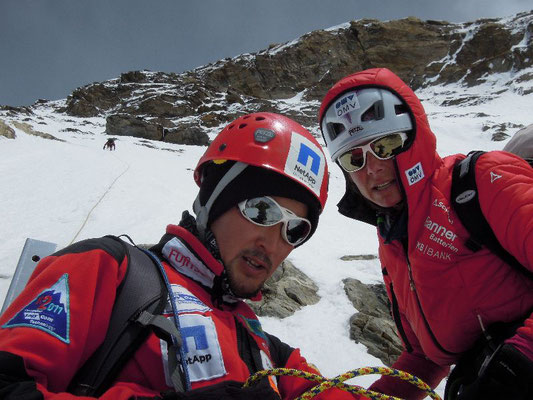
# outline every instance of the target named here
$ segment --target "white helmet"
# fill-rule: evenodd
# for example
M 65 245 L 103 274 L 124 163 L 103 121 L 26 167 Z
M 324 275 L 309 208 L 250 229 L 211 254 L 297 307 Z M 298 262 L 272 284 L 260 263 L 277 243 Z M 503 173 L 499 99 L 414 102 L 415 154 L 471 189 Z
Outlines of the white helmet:
M 351 148 L 365 143 L 375 138 L 392 133 L 410 131 L 413 126 L 408 110 L 400 98 L 389 90 L 373 87 L 358 89 L 345 92 L 340 96 L 332 100 L 326 95 L 324 101 L 331 101 L 325 108 L 321 106 L 321 111 L 325 110 L 320 116 L 322 133 L 332 159 L 335 163 L 339 156 Z

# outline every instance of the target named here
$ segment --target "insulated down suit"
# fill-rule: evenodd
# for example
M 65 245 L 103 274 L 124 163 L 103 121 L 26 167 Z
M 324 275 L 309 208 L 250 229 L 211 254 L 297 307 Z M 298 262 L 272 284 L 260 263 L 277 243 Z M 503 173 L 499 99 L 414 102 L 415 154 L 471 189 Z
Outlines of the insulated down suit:
M 377 210 L 359 192 L 347 175 L 347 192 L 338 205 L 341 214 L 378 226 L 379 253 L 384 279 L 392 306 L 392 312 L 405 349 L 393 367 L 413 373 L 435 387 L 446 375 L 450 367 L 482 335 L 482 326 L 487 327 L 498 321 L 508 322 L 524 318 L 533 307 L 533 282 L 503 262 L 486 248 L 473 253 L 464 245 L 469 236 L 451 207 L 450 196 L 453 165 L 466 156 L 459 154 L 441 158 L 436 151 L 436 139 L 430 128 L 425 112 L 418 98 L 408 86 L 388 70 L 374 69 L 353 75 L 353 87 L 363 85 L 383 87 L 395 93 L 407 103 L 410 109 L 414 130 L 408 149 L 395 157 L 396 173 L 404 198 L 403 213 L 394 215 L 387 214 L 387 210 Z M 505 152 L 493 151 L 481 156 L 476 165 L 476 178 L 482 211 L 501 244 L 525 267 L 533 271 L 533 170 L 524 160 Z M 413 387 L 384 376 L 370 388 L 408 399 L 423 398 L 423 394 Z M 531 315 L 517 333 L 530 344 L 529 349 L 533 353 L 533 320 Z
M 102 247 L 100 239 L 90 239 L 71 246 L 42 260 L 24 290 L 0 318 L 0 398 L 5 399 L 75 399 L 74 395 L 67 393 L 69 383 L 77 371 L 101 343 L 106 333 L 117 290 L 125 275 L 128 262 L 120 244 Z M 316 373 L 297 350 L 264 332 L 255 314 L 243 301 L 235 298 L 222 300 L 214 295 L 214 283 L 224 270 L 223 266 L 195 236 L 181 226 L 168 225 L 166 233 L 154 250 L 160 257 L 177 302 L 182 338 L 192 390 L 230 381 L 244 382 L 254 371 L 271 367 L 288 367 Z M 125 365 L 115 382 L 99 399 L 120 400 L 157 397 L 162 392 L 173 390 L 169 380 L 167 344 L 152 333 Z M 313 383 L 300 378 L 286 376 L 270 380 L 270 387 L 279 393 L 281 399 L 293 399 L 311 387 Z M 341 399 L 355 398 L 336 389 L 323 395 Z M 168 306 L 164 314 L 170 317 L 173 313 Z M 38 307 L 45 308 L 48 312 L 35 312 Z

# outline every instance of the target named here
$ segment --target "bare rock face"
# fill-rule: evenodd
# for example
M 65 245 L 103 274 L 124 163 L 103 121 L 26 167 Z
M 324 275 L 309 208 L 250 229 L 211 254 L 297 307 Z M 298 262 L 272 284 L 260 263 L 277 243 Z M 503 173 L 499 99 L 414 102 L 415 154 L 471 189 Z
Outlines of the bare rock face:
M 171 143 L 188 145 L 207 146 L 209 142 L 209 138 L 207 134 L 196 125 L 192 124 L 188 126 L 184 124 L 178 128 L 168 129 L 164 129 L 164 136 L 163 141 Z
M 0 120 L 0 136 L 2 136 L 8 139 L 15 139 L 16 137 L 15 131 L 8 125 L 4 122 L 5 121 Z
M 315 283 L 299 270 L 289 261 L 285 260 L 266 283 L 262 291 L 263 295 L 262 300 L 258 302 L 248 301 L 248 303 L 257 315 L 262 316 L 271 316 L 279 318 L 284 318 L 291 315 L 305 305 L 309 305 L 317 303 L 320 298 L 317 294 L 318 288 Z
M 16 128 L 21 130 L 25 133 L 29 135 L 37 136 L 42 138 L 64 142 L 64 140 L 56 138 L 56 137 L 50 134 L 39 131 L 33 129 L 31 125 L 23 122 L 14 121 L 13 123 Z
M 525 12 L 508 19 L 488 19 L 462 24 L 454 24 L 444 21 L 424 21 L 413 17 L 385 22 L 371 19 L 352 21 L 334 29 L 311 32 L 290 43 L 271 45 L 267 50 L 223 60 L 180 74 L 145 71 L 133 71 L 122 74 L 119 78 L 78 88 L 68 97 L 64 111 L 69 115 L 81 117 L 124 115 L 141 118 L 147 123 L 168 129 L 173 135 L 160 135 L 140 129 L 131 129 L 129 134 L 139 134 L 163 140 L 179 137 L 173 132 L 187 130 L 185 142 L 206 143 L 204 134 L 216 133 L 230 121 L 246 113 L 261 111 L 279 112 L 294 119 L 312 132 L 316 132 L 316 118 L 320 100 L 334 83 L 343 77 L 362 69 L 378 67 L 387 67 L 396 73 L 415 90 L 425 86 L 460 82 L 472 86 L 485 82 L 493 73 L 513 72 L 508 85 L 510 91 L 532 90 L 527 83 L 532 77 L 517 72 L 533 66 L 533 12 Z M 445 100 L 451 103 L 481 103 L 485 100 L 475 96 L 471 98 L 456 98 Z M 282 101 L 297 97 L 306 102 L 305 106 L 295 109 Z M 494 139 L 505 137 L 503 132 Z M 192 135 L 204 136 L 193 140 Z
M 106 134 L 114 136 L 132 136 L 146 139 L 157 140 L 161 140 L 163 136 L 163 126 L 149 122 L 140 117 L 137 117 L 126 114 L 114 114 L 107 117 L 106 122 Z
M 402 351 L 402 345 L 400 340 L 397 335 L 395 325 L 390 315 L 388 300 L 384 284 L 366 285 L 355 279 L 348 278 L 343 281 L 346 294 L 358 312 L 353 315 L 350 319 L 350 338 L 367 346 L 368 352 L 378 358 L 386 365 L 391 365 L 395 361 Z

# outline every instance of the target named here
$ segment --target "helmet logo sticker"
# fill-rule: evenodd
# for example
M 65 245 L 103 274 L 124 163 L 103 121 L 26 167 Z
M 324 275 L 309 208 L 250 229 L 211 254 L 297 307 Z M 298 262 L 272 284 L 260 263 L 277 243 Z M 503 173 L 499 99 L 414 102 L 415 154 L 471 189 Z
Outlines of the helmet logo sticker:
M 425 177 L 424 172 L 422 166 L 420 162 L 419 161 L 416 165 L 409 169 L 405 171 L 408 181 L 410 186 L 418 182 L 424 178 Z
M 290 176 L 292 176 L 300 181 L 314 192 L 319 197 L 322 184 L 326 162 L 323 154 L 317 146 L 308 139 L 296 132 L 292 132 L 291 143 L 285 166 L 285 172 Z
M 346 95 L 339 99 L 335 104 L 335 112 L 338 117 L 341 117 L 346 114 L 352 111 L 361 108 L 357 97 L 355 93 L 350 94 Z
M 259 143 L 266 143 L 272 140 L 276 135 L 274 131 L 269 129 L 261 128 L 259 128 L 255 130 L 254 135 L 254 140 Z
M 358 125 L 357 126 L 350 128 L 348 132 L 350 136 L 352 136 L 357 133 L 365 129 L 362 126 Z

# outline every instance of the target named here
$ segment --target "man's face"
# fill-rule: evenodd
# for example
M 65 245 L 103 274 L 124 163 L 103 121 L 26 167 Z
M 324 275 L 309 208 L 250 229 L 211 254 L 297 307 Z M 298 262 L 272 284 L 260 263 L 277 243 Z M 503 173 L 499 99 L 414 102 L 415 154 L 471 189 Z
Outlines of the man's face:
M 365 198 L 379 206 L 386 208 L 393 207 L 402 201 L 402 194 L 397 179 L 393 159 L 381 160 L 375 157 L 371 152 L 367 152 L 366 157 L 366 163 L 364 167 L 357 171 L 349 173 L 352 180 L 356 185 L 360 192 Z
M 248 298 L 255 296 L 263 286 L 265 282 L 294 248 L 283 239 L 281 231 L 284 225 L 280 223 L 267 227 L 259 226 L 252 223 L 243 217 L 236 205 L 223 214 L 211 224 L 211 229 L 215 236 L 218 243 L 222 259 L 228 273 L 231 290 L 239 297 Z M 282 206 L 290 210 L 300 217 L 307 217 L 307 205 L 298 201 L 282 197 L 270 196 Z

